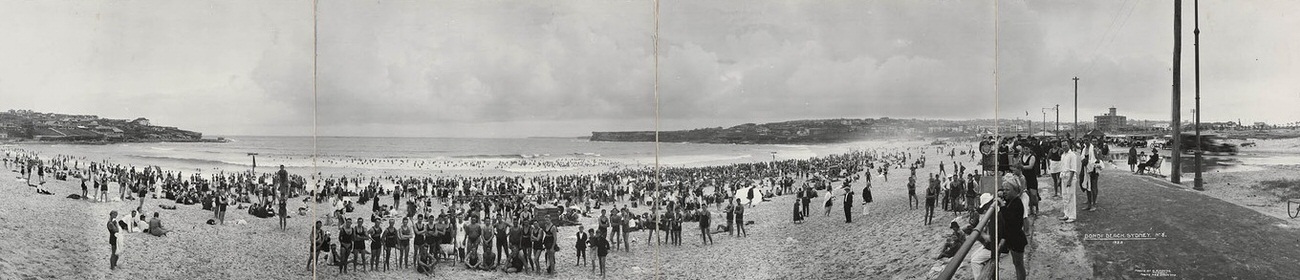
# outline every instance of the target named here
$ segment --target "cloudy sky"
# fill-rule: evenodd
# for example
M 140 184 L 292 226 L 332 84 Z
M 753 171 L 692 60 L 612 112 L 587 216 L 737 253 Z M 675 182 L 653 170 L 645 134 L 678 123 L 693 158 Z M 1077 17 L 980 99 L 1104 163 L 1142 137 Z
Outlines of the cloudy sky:
M 312 11 L 309 1 L 203 1 L 138 0 L 134 1 L 33 1 L 2 0 L 0 6 L 0 49 L 0 110 L 21 109 L 74 114 L 92 114 L 110 118 L 148 117 L 156 124 L 195 130 L 209 134 L 310 135 L 312 115 L 311 57 L 312 53 Z
M 1048 0 L 1044 1 L 999 1 L 999 110 L 1004 118 L 1027 118 L 1037 121 L 1042 119 L 1041 108 L 1060 103 L 1062 121 L 1073 121 L 1073 77 L 1079 77 L 1079 119 L 1087 122 L 1112 106 L 1131 119 L 1168 120 L 1172 115 L 1173 1 L 1081 1 Z M 1300 101 L 1300 45 L 1296 31 L 1300 24 L 1300 1 L 1268 0 L 1233 1 L 1201 0 L 1201 70 L 1203 121 L 1230 121 L 1282 123 L 1300 121 L 1300 110 L 1293 109 Z M 1182 101 L 1183 121 L 1190 121 L 1194 104 L 1193 1 L 1183 3 Z M 1054 117 L 1049 109 L 1047 119 Z
M 149 117 L 157 123 L 222 135 L 312 135 L 478 137 L 582 136 L 594 130 L 653 130 L 655 109 L 654 5 L 652 1 L 320 1 L 315 34 L 310 1 L 2 1 L 0 8 L 0 107 L 54 112 L 94 114 L 117 118 Z M 1172 4 L 1167 1 L 986 1 L 663 1 L 660 7 L 659 102 L 663 130 L 812 118 L 879 117 L 962 119 L 995 117 L 1040 119 L 1040 108 L 1061 103 L 1063 114 L 1071 111 L 1071 77 L 1080 76 L 1080 117 L 1086 120 L 1112 106 L 1134 119 L 1168 119 L 1172 38 Z M 1202 14 L 1204 119 L 1285 122 L 1300 120 L 1300 112 L 1282 106 L 1300 103 L 1300 61 L 1300 36 L 1293 36 L 1300 2 L 1279 0 L 1228 1 L 1206 0 Z M 1184 56 L 1185 112 L 1191 109 L 1191 1 L 1187 1 Z M 313 51 L 318 72 L 313 92 Z

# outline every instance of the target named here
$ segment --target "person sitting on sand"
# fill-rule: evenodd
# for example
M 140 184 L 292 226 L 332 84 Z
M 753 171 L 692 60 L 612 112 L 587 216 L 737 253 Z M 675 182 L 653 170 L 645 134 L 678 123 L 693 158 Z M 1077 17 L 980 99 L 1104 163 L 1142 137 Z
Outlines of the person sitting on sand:
M 940 259 L 953 257 L 963 244 L 965 241 L 966 234 L 962 230 L 957 221 L 962 218 L 956 218 L 950 223 L 950 228 L 952 231 L 946 240 L 941 250 L 939 256 L 935 259 Z
M 425 248 L 421 248 L 417 250 L 419 254 L 416 261 L 417 272 L 426 275 L 432 275 L 436 263 L 435 259 L 432 254 L 432 249 L 427 245 L 425 245 Z
M 524 268 L 525 262 L 522 250 L 512 250 L 509 259 L 509 264 L 504 270 L 504 272 L 511 273 L 522 272 Z
M 164 227 L 163 226 L 158 212 L 155 212 L 152 219 L 148 222 L 149 226 L 148 231 L 151 235 L 162 237 L 160 236 L 166 236 L 169 230 Z

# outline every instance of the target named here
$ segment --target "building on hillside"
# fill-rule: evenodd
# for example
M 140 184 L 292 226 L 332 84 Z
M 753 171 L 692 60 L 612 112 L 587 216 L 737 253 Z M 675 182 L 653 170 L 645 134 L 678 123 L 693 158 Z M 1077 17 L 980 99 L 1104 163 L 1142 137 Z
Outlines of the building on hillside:
M 1111 107 L 1106 115 L 1094 116 L 1095 128 L 1102 131 L 1114 132 L 1126 127 L 1126 117 L 1118 115 L 1115 107 Z

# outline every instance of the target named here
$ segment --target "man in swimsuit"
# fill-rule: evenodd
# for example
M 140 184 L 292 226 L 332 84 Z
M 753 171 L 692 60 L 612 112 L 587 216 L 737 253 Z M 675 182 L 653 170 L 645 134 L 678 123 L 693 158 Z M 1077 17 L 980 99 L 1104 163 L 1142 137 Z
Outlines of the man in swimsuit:
M 495 225 L 496 234 L 496 262 L 500 264 L 500 259 L 504 257 L 508 259 L 509 249 L 509 242 L 508 233 L 509 227 L 505 217 L 501 217 L 499 212 Z
M 335 262 L 339 264 L 339 273 L 342 274 L 347 272 L 347 266 L 352 249 L 353 241 L 353 234 L 352 219 L 343 219 L 344 223 L 339 229 L 339 244 L 343 247 L 339 252 L 341 257 Z
M 367 252 L 365 245 L 369 237 L 364 226 L 364 220 L 359 217 L 354 220 L 356 220 L 356 224 L 352 231 L 353 235 L 352 239 L 353 243 L 352 250 L 352 254 L 356 255 L 353 269 L 356 270 L 358 265 L 364 268 L 367 260 L 366 258 Z
M 701 232 L 702 244 L 712 244 L 713 242 L 711 235 L 710 228 L 711 213 L 707 211 L 707 207 L 700 207 L 698 215 L 699 226 Z
M 110 266 L 110 270 L 115 270 L 118 258 L 117 251 L 117 234 L 120 230 L 116 222 L 118 214 L 117 211 L 110 211 L 110 218 L 107 224 L 107 229 L 110 235 L 109 239 L 109 243 L 111 247 Z

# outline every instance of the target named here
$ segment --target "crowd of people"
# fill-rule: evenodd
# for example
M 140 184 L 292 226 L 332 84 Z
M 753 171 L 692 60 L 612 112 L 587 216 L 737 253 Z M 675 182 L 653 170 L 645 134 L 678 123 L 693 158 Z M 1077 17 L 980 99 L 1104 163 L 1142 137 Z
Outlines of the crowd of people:
M 1076 199 L 1076 190 L 1084 191 L 1083 211 L 1095 211 L 1099 191 L 1098 178 L 1104 165 L 1113 164 L 1107 145 L 1099 139 L 1066 136 L 1049 139 L 1019 136 L 985 140 L 989 150 L 987 154 L 988 159 L 983 162 L 983 169 L 998 176 L 996 195 L 985 195 L 980 197 L 978 207 L 974 208 L 978 215 L 994 210 L 997 217 L 988 230 L 983 230 L 974 237 L 978 243 L 968 255 L 972 276 L 976 279 L 992 279 L 998 266 L 990 261 L 998 254 L 1009 254 L 1017 279 L 1026 279 L 1027 271 L 1024 256 L 1029 237 L 1033 231 L 1031 220 L 1042 214 L 1038 207 L 1042 199 L 1038 180 L 1050 178 L 1053 200 L 1060 200 L 1062 216 L 1058 218 L 1063 222 L 1070 223 L 1078 219 L 1079 203 Z M 954 222 L 950 227 L 953 231 L 945 246 L 941 257 L 950 257 L 966 235 L 972 232 L 979 221 L 975 220 L 963 228 Z M 1130 165 L 1136 162 L 1134 151 L 1130 150 Z
M 712 244 L 716 232 L 742 238 L 748 235 L 746 209 L 777 195 L 794 195 L 793 221 L 798 224 L 809 217 L 810 202 L 822 191 L 827 216 L 839 198 L 846 223 L 853 223 L 852 207 L 871 205 L 873 173 L 887 181 L 890 170 L 907 172 L 908 208 L 924 207 L 923 223 L 932 224 L 936 207 L 956 214 L 967 213 L 975 225 L 980 214 L 996 204 L 1001 217 L 996 230 L 980 240 L 988 252 L 974 251 L 971 256 L 972 270 L 987 264 L 983 254 L 997 251 L 992 236 L 1002 240 L 1016 260 L 1024 249 L 1016 234 L 1029 231 L 1006 217 L 1036 215 L 1039 198 L 1037 177 L 1051 175 L 1054 194 L 1072 204 L 1074 185 L 1088 192 L 1085 210 L 1095 210 L 1097 169 L 1102 161 L 1109 161 L 1109 152 L 1095 141 L 1055 140 L 1014 137 L 997 140 L 995 164 L 969 171 L 957 156 L 976 158 L 977 151 L 946 147 L 918 147 L 903 149 L 857 151 L 808 159 L 685 168 L 621 168 L 594 174 L 518 176 L 322 176 L 310 188 L 305 178 L 283 172 L 256 174 L 244 172 L 203 175 L 163 170 L 157 166 L 139 167 L 58 155 L 45 161 L 32 152 L 5 153 L 4 166 L 17 166 L 25 176 L 37 175 L 31 182 L 42 182 L 47 174 L 81 179 L 84 188 L 80 199 L 99 201 L 141 200 L 129 218 L 119 219 L 114 212 L 109 229 L 115 256 L 117 232 L 132 232 L 143 219 L 142 206 L 146 197 L 183 204 L 202 204 L 204 209 L 213 211 L 213 224 L 224 224 L 227 207 L 246 208 L 255 217 L 287 217 L 286 200 L 298 196 L 330 207 L 325 219 L 315 219 L 307 269 L 316 269 L 322 259 L 342 273 L 406 268 L 426 275 L 450 264 L 468 269 L 541 274 L 554 273 L 561 226 L 578 226 L 574 247 L 577 265 L 590 265 L 593 273 L 606 274 L 606 256 L 615 251 L 631 252 L 634 244 L 631 232 L 645 231 L 643 246 L 682 246 L 682 231 L 695 222 L 703 245 Z M 981 175 L 1002 175 L 996 198 L 979 198 Z M 155 212 L 146 232 L 166 235 Z M 932 164 L 938 164 L 938 174 L 917 174 L 917 170 Z M 1062 217 L 1067 223 L 1077 219 L 1076 213 L 1067 207 Z M 358 208 L 370 203 L 369 217 L 355 214 Z M 710 203 L 724 220 L 714 225 Z M 953 238 L 971 230 L 953 225 Z M 108 195 L 111 184 L 119 188 L 116 199 Z M 1023 271 L 1023 262 L 1015 261 L 1018 271 Z M 587 225 L 576 217 L 589 217 Z

